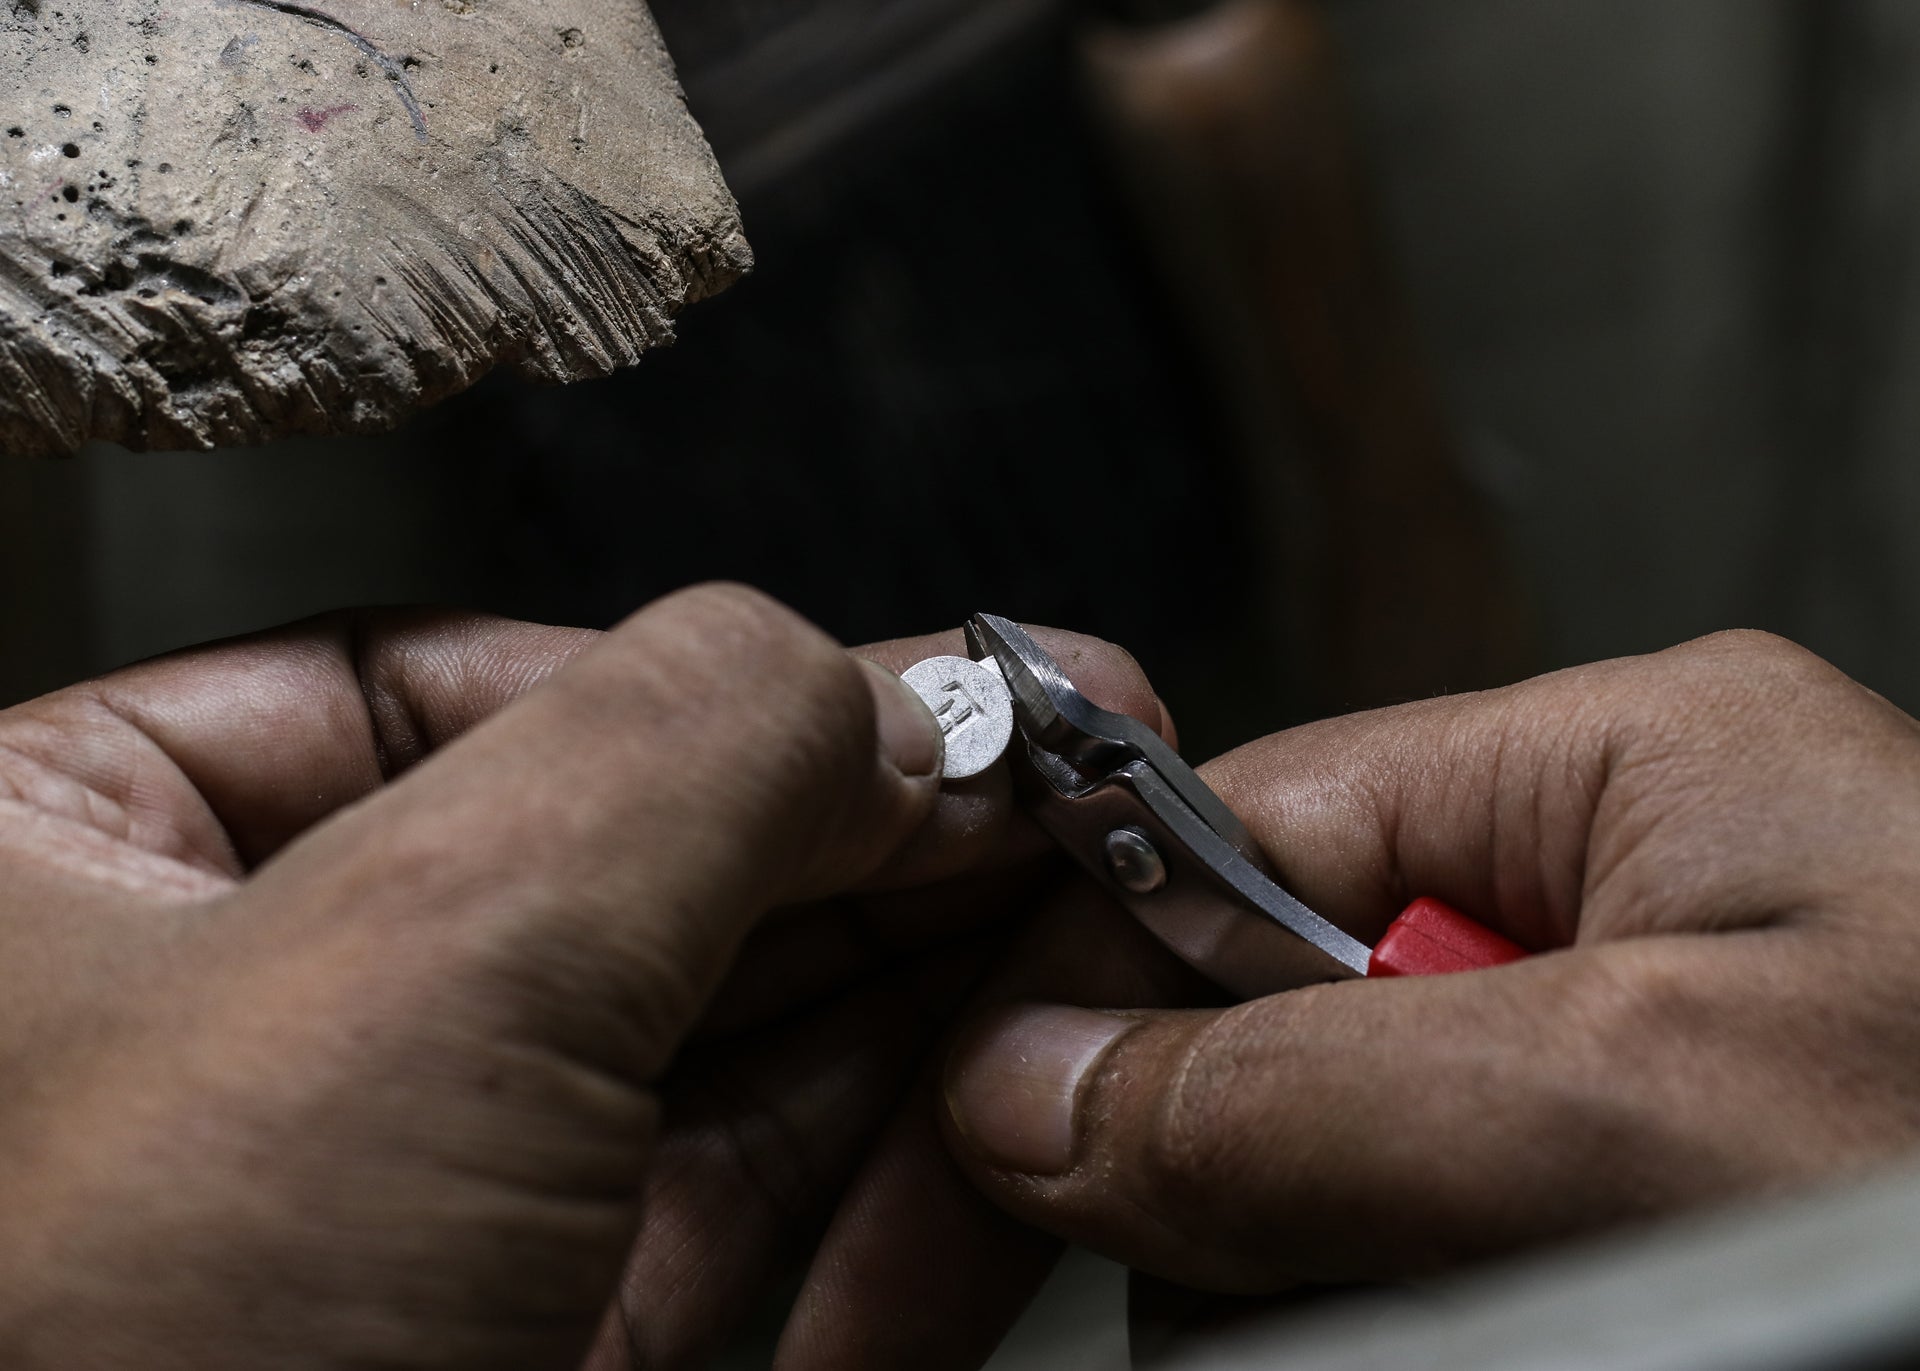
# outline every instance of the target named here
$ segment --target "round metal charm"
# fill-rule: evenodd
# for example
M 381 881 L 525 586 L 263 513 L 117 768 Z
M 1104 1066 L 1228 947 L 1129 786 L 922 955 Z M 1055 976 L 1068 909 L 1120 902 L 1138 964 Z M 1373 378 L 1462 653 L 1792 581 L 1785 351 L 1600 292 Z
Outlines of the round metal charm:
M 924 700 L 939 722 L 945 739 L 944 779 L 951 781 L 963 780 L 983 773 L 1002 757 L 1013 736 L 1014 718 L 1011 695 L 996 666 L 962 657 L 936 657 L 920 662 L 904 672 L 902 678 Z

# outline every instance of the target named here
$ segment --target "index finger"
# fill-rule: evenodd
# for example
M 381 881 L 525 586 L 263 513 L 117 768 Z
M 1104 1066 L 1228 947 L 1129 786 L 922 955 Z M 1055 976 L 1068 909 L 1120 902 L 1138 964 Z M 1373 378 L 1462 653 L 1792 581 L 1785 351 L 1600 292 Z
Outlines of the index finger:
M 6 714 L 6 743 L 126 811 L 128 832 L 165 834 L 187 826 L 207 862 L 234 876 L 261 863 L 294 838 L 543 682 L 602 635 L 593 632 L 512 622 L 486 615 L 416 610 L 338 612 L 254 635 L 173 653 L 17 707 Z
M 1443 900 L 1525 946 L 1536 949 L 1570 942 L 1579 911 L 1592 820 L 1605 773 L 1605 729 L 1579 724 L 1587 690 L 1578 682 L 1547 679 L 1504 690 L 1430 700 L 1304 726 L 1249 744 L 1201 768 L 1201 775 L 1242 819 L 1269 859 L 1281 885 L 1314 910 L 1371 946 L 1409 903 L 1426 895 Z
M 1831 887 L 1885 862 L 1885 826 L 1909 821 L 1890 812 L 1883 797 L 1919 793 L 1911 719 L 1809 652 L 1765 634 L 1731 632 L 1661 652 L 1571 669 L 1502 689 L 1433 700 L 1315 724 L 1251 744 L 1202 771 L 1251 829 L 1295 896 L 1370 943 L 1411 900 L 1435 896 L 1532 949 L 1565 946 L 1582 939 L 1761 925 L 1792 908 L 1816 906 Z M 1872 809 L 1883 823 L 1835 822 L 1850 810 Z

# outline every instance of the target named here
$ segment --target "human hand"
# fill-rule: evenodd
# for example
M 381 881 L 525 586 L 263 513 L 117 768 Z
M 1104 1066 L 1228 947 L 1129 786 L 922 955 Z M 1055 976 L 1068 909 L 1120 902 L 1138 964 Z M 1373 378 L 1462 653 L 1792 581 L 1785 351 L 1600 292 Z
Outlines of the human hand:
M 588 1371 L 664 1371 L 708 1365 L 709 1353 L 762 1304 L 767 1286 L 813 1258 L 804 1308 L 796 1312 L 783 1365 L 837 1367 L 837 1340 L 894 1314 L 865 1308 L 859 1269 L 837 1270 L 833 1244 L 814 1254 L 830 1217 L 836 1232 L 886 1233 L 895 1215 L 841 1200 L 851 1180 L 885 1163 L 895 1132 L 925 1128 L 934 1117 L 924 1085 L 937 1076 L 954 1015 L 983 972 L 1070 873 L 1049 839 L 1013 807 L 1009 771 L 1003 766 L 944 790 L 931 818 L 858 894 L 777 911 L 750 935 L 729 976 L 664 1084 L 664 1132 L 648 1168 L 642 1227 L 617 1308 L 589 1362 Z M 1034 629 L 1093 699 L 1169 730 L 1158 702 L 1132 659 L 1113 645 L 1059 631 Z M 957 631 L 857 649 L 856 654 L 896 673 L 925 658 L 965 651 Z M 843 1302 L 856 1321 L 823 1341 L 813 1338 L 816 1320 Z
M 865 1203 L 889 1195 L 899 1220 L 890 1235 L 843 1237 L 841 1261 L 875 1274 L 911 1270 L 938 1251 L 945 1281 L 997 1290 L 999 1301 L 939 1310 L 947 1326 L 895 1328 L 878 1356 L 854 1347 L 846 1367 L 971 1367 L 1037 1278 L 1046 1250 L 1004 1225 L 1003 1214 L 1180 1283 L 1226 1292 L 1267 1292 L 1302 1281 L 1391 1278 L 1433 1271 L 1471 1258 L 1873 1166 L 1920 1145 L 1920 922 L 1911 911 L 1920 869 L 1920 726 L 1803 650 L 1760 635 L 1734 634 L 1477 695 L 1440 699 L 1304 727 L 1248 746 L 1203 770 L 1276 861 L 1289 888 L 1355 935 L 1372 941 L 1413 895 L 1436 895 L 1544 955 L 1478 974 L 1307 987 L 1227 1009 L 1140 1013 L 1123 994 L 1174 974 L 1114 906 L 1084 890 L 1040 920 L 948 1065 L 944 1133 L 955 1163 L 996 1208 L 971 1208 L 920 1137 L 865 1180 Z
M 821 897 L 932 864 L 911 836 L 957 828 L 941 852 L 1003 842 L 1004 799 L 936 798 L 937 735 L 922 705 L 783 610 L 748 592 L 712 588 L 664 600 L 607 637 L 453 616 L 339 618 L 165 659 L 0 714 L 0 1156 L 1 1343 L 9 1365 L 95 1368 L 579 1367 L 630 1256 L 669 1063 L 690 1032 L 721 1033 L 713 1012 L 768 1016 L 754 993 L 724 979 L 748 931 L 773 907 Z

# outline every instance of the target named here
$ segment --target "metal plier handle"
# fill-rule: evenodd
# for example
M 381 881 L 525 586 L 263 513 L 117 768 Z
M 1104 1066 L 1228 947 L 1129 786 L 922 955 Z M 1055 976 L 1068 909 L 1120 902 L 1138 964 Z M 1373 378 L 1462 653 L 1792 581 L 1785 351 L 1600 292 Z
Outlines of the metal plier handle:
M 1179 957 L 1233 993 L 1251 998 L 1298 985 L 1367 976 L 1431 974 L 1499 965 L 1527 955 L 1523 949 L 1433 899 L 1417 900 L 1372 949 L 1313 911 L 1278 884 L 1258 844 L 1231 810 L 1153 729 L 1130 717 L 1101 709 L 1081 694 L 1057 662 L 1014 622 L 979 613 L 966 622 L 966 641 L 973 660 L 994 663 L 1009 688 L 1019 737 L 1008 755 L 1024 803 L 1041 827 Z

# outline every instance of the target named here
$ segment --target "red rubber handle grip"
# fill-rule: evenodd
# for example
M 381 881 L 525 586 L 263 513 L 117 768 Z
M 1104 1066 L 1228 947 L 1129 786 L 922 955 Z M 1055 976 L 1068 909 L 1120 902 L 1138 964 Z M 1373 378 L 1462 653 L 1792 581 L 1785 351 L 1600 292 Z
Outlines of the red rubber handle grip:
M 1484 969 L 1520 960 L 1529 954 L 1517 944 L 1479 924 L 1439 900 L 1424 898 L 1414 901 L 1390 927 L 1371 953 L 1369 977 L 1423 976 Z

